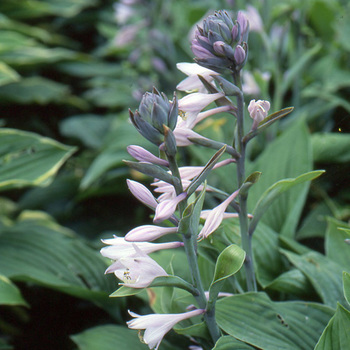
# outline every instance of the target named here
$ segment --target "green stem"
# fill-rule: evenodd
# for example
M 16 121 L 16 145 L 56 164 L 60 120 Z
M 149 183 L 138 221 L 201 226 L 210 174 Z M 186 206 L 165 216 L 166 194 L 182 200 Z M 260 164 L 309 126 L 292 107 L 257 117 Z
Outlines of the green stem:
M 192 232 L 178 232 L 182 234 L 184 246 L 188 262 L 191 272 L 193 286 L 198 290 L 198 295 L 195 295 L 195 298 L 198 304 L 199 308 L 203 309 L 207 309 L 207 300 L 205 296 L 204 290 L 201 278 L 198 264 L 196 251 L 197 239 L 196 233 Z M 214 344 L 221 335 L 215 319 L 215 308 L 214 308 L 204 314 L 204 318 L 209 331 Z M 174 157 L 167 155 L 169 163 L 169 167 L 171 171 L 173 176 L 175 176 L 180 180 L 179 185 L 175 186 L 175 190 L 177 195 L 183 193 L 183 189 L 180 175 L 176 160 Z M 179 202 L 180 216 L 181 218 L 186 206 L 185 202 Z
M 247 198 L 247 194 L 239 194 L 238 196 L 240 208 L 239 216 L 242 248 L 246 253 L 246 257 L 244 265 L 247 283 L 247 287 L 248 291 L 256 291 L 257 289 L 254 268 L 253 255 L 251 237 L 248 232 Z M 246 145 L 243 140 L 244 136 L 244 98 L 243 92 L 237 96 L 237 125 L 235 141 L 235 145 L 240 155 L 236 162 L 237 166 L 237 171 L 238 189 L 242 186 L 245 180 L 245 157 Z M 241 89 L 241 81 L 240 72 L 235 72 L 233 75 L 234 83 Z

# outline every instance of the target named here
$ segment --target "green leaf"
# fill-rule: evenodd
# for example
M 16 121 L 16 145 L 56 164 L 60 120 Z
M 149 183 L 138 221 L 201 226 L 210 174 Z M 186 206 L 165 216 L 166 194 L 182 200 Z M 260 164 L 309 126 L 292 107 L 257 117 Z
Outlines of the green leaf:
M 348 349 L 350 342 L 350 312 L 343 307 L 342 305 L 338 304 L 337 309 L 335 314 L 329 322 L 316 346 L 314 350 L 339 350 Z
M 0 275 L 0 305 L 14 305 L 29 306 L 27 303 L 23 298 L 20 291 L 9 279 L 2 275 Z
M 347 300 L 348 304 L 350 304 L 350 273 L 344 272 L 343 273 L 343 286 L 345 299 Z
M 33 77 L 31 78 L 24 78 L 17 82 L 9 84 L 5 86 L 0 86 L 0 101 L 7 102 L 14 102 L 22 104 L 28 104 L 35 103 L 43 105 L 50 103 L 66 103 L 69 94 L 69 90 L 67 86 L 41 77 Z
M 245 258 L 246 254 L 244 250 L 238 246 L 233 244 L 224 249 L 220 254 L 216 262 L 215 271 L 212 283 L 209 290 L 209 303 L 214 303 L 222 287 L 224 280 L 232 276 L 240 270 L 243 265 Z
M 14 70 L 10 67 L 4 63 L 0 61 L 0 86 L 3 85 L 18 81 L 20 79 L 20 75 Z
M 321 163 L 345 163 L 350 161 L 350 155 L 348 151 L 350 148 L 350 138 L 348 134 L 338 133 L 314 133 L 311 138 L 313 153 L 314 161 Z
M 275 350 L 309 350 L 314 347 L 324 328 L 333 314 L 333 310 L 325 306 L 316 303 L 296 302 L 272 302 L 265 293 L 247 293 L 245 294 L 237 295 L 219 300 L 216 305 L 216 316 L 218 325 L 228 334 L 244 342 L 262 349 Z
M 88 329 L 78 334 L 73 335 L 70 337 L 78 347 L 79 350 L 115 350 L 116 348 L 119 350 L 144 350 L 149 349 L 147 345 L 141 343 L 137 335 L 137 332 L 133 330 L 130 330 L 124 326 L 108 325 L 100 326 Z
M 30 282 L 53 289 L 81 298 L 90 300 L 105 306 L 113 304 L 115 300 L 108 298 L 108 294 L 115 289 L 116 279 L 111 276 L 103 275 L 107 265 L 105 260 L 97 251 L 90 248 L 70 231 L 58 225 L 45 213 L 27 211 L 22 213 L 17 222 L 8 227 L 3 227 L 0 231 L 0 271 L 7 277 L 15 281 L 21 281 Z
M 346 302 L 343 295 L 342 276 L 343 268 L 328 258 L 321 254 L 314 251 L 301 256 L 295 254 L 284 250 L 283 253 L 295 267 L 305 274 L 325 304 L 336 309 L 337 302 L 341 302 L 344 306 Z
M 212 350 L 247 350 L 251 349 L 253 350 L 254 348 L 242 342 L 231 336 L 223 336 L 219 338 L 219 339 L 216 343 L 214 348 Z
M 325 171 L 313 171 L 301 175 L 296 178 L 280 180 L 265 191 L 262 195 L 257 203 L 255 208 L 253 212 L 253 218 L 249 226 L 249 233 L 253 233 L 259 221 L 262 216 L 267 210 L 271 205 L 274 200 L 282 193 L 297 185 L 305 182 L 310 181 L 320 176 Z
M 299 269 L 293 269 L 284 273 L 283 273 L 270 283 L 271 284 L 266 285 L 266 288 L 291 295 L 296 296 L 300 298 L 304 298 L 309 295 L 313 293 L 313 288 L 308 279 Z
M 262 173 L 257 171 L 255 172 L 254 172 L 248 176 L 242 185 L 239 192 L 240 195 L 247 195 L 250 188 L 252 186 L 260 179 Z
M 304 123 L 295 122 L 277 138 L 265 148 L 262 154 L 252 163 L 247 163 L 247 173 L 251 173 L 255 171 L 261 171 L 262 175 L 259 181 L 259 186 L 255 186 L 250 190 L 248 200 L 248 211 L 252 212 L 254 208 L 266 189 L 272 186 L 278 181 L 287 178 L 296 178 L 301 174 L 306 173 L 312 170 L 312 154 L 308 131 Z M 298 223 L 308 190 L 309 184 L 305 183 L 289 191 L 282 194 L 280 198 L 276 199 L 263 217 L 261 221 L 265 223 L 275 231 L 288 236 L 293 236 Z
M 136 295 L 144 291 L 144 288 L 133 288 L 125 286 L 122 286 L 119 288 L 111 294 L 110 293 L 109 297 L 123 297 Z
M 326 233 L 325 246 L 326 255 L 345 269 L 350 270 L 350 245 L 346 243 L 346 239 L 350 239 L 350 233 L 345 230 L 338 229 L 341 227 L 350 227 L 342 222 L 338 221 L 334 219 L 329 219 Z
M 52 180 L 54 176 L 62 165 L 72 154 L 75 150 L 75 148 L 65 146 L 55 141 L 48 138 L 39 136 L 33 133 L 26 132 L 12 129 L 6 129 L 4 128 L 0 130 L 0 191 L 27 186 L 40 185 L 48 185 Z
M 63 120 L 60 125 L 60 131 L 63 136 L 77 139 L 82 142 L 85 146 L 94 149 L 99 149 L 102 145 L 103 139 L 108 130 L 110 125 L 110 121 L 106 119 L 102 116 L 93 114 L 86 114 L 84 115 L 76 115 Z

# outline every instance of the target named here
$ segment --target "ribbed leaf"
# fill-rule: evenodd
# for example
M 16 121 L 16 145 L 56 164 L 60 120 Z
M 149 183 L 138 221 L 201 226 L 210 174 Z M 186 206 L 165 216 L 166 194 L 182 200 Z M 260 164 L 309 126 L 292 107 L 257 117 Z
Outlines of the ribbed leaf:
M 283 251 L 292 264 L 305 274 L 325 304 L 336 309 L 337 302 L 341 302 L 344 306 L 346 302 L 343 295 L 342 274 L 344 268 L 332 261 L 332 260 L 321 254 L 316 252 L 311 252 L 301 256 L 287 251 Z
M 0 305 L 16 305 L 29 306 L 25 300 L 23 298 L 20 291 L 9 279 L 4 276 L 0 275 Z
M 309 350 L 314 347 L 324 328 L 333 314 L 333 310 L 325 306 L 316 303 L 294 302 L 272 302 L 265 293 L 247 293 L 222 299 L 217 302 L 216 313 L 218 325 L 226 332 L 230 335 L 242 341 L 262 349 L 275 350 Z
M 38 212 L 25 212 L 16 224 L 10 227 L 0 229 L 0 270 L 2 274 L 16 281 L 28 281 L 78 297 L 105 303 L 113 302 L 113 298 L 108 300 L 108 294 L 115 289 L 116 281 L 112 276 L 105 276 L 104 271 L 107 265 L 104 259 L 97 251 L 93 250 L 71 232 L 61 227 L 49 218 Z
M 12 129 L 0 129 L 0 191 L 34 185 L 45 185 L 49 184 L 53 177 L 64 162 L 75 150 L 74 148 L 65 146 L 51 139 L 39 136 L 35 134 Z
M 314 350 L 344 350 L 349 348 L 350 344 L 350 312 L 343 307 L 342 305 L 338 304 L 337 309 L 335 314 L 329 322 Z
M 212 350 L 246 350 L 253 349 L 252 347 L 238 340 L 231 336 L 224 336 L 220 338 L 219 339 Z
M 78 334 L 71 336 L 71 339 L 77 344 L 79 350 L 144 350 L 149 349 L 147 345 L 141 343 L 137 335 L 137 332 L 132 330 L 127 329 L 126 327 L 113 325 L 105 325 L 88 329 Z
M 312 170 L 312 155 L 308 132 L 305 124 L 298 122 L 293 125 L 274 141 L 265 148 L 263 152 L 254 163 L 247 164 L 247 173 L 258 171 L 262 172 L 262 176 L 259 180 L 259 186 L 254 186 L 250 191 L 248 199 L 248 209 L 251 213 L 256 204 L 263 194 L 265 190 L 280 180 L 288 178 L 295 178 L 302 174 Z M 292 236 L 299 220 L 309 185 L 308 183 L 304 183 L 285 193 L 275 200 L 262 218 L 262 222 L 264 222 L 274 230 L 285 235 Z
M 333 219 L 329 219 L 326 234 L 325 246 L 326 254 L 329 258 L 336 262 L 345 269 L 350 270 L 350 245 L 346 243 L 346 239 L 350 239 L 350 233 L 345 230 L 338 229 L 341 227 L 350 227 L 342 222 Z

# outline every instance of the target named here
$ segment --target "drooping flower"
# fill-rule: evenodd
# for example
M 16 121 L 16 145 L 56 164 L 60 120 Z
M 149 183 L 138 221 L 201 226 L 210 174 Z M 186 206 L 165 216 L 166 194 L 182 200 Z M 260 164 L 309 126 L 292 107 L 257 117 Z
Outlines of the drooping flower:
M 128 327 L 131 329 L 145 330 L 143 336 L 143 341 L 148 345 L 149 349 L 155 349 L 157 350 L 164 336 L 168 332 L 179 322 L 189 318 L 203 314 L 206 311 L 202 309 L 198 309 L 190 312 L 175 314 L 163 314 L 139 315 L 128 310 L 129 314 L 135 318 L 127 322 Z
M 153 218 L 154 223 L 159 223 L 170 218 L 174 213 L 176 210 L 177 206 L 180 202 L 186 198 L 187 194 L 184 192 L 172 199 L 162 200 L 158 205 L 156 208 L 154 219 Z
M 137 160 L 143 162 L 147 162 L 163 166 L 168 167 L 169 165 L 168 161 L 155 156 L 153 154 L 142 147 L 135 145 L 128 145 L 127 148 L 128 153 Z
M 125 237 L 125 240 L 130 242 L 134 242 L 153 241 L 167 234 L 169 234 L 176 233 L 178 228 L 176 227 L 164 227 L 153 225 L 144 225 L 135 228 L 128 232 Z
M 168 275 L 164 269 L 155 261 L 142 251 L 134 244 L 133 247 L 134 247 L 136 256 L 130 256 L 121 258 L 108 267 L 105 273 L 114 273 L 119 280 L 123 281 L 122 285 L 133 288 L 145 288 L 149 286 L 156 277 L 166 276 Z
M 203 227 L 198 236 L 199 239 L 203 239 L 206 238 L 218 228 L 222 221 L 223 220 L 225 211 L 229 204 L 235 199 L 239 192 L 239 190 L 238 190 L 233 193 L 225 200 L 219 205 L 211 210 L 207 217 L 207 218 Z
M 114 236 L 114 238 L 108 239 L 102 239 L 103 243 L 108 245 L 107 247 L 103 247 L 100 251 L 101 255 L 108 258 L 112 260 L 118 260 L 122 258 L 131 257 L 136 257 L 138 253 L 135 249 L 136 245 L 143 253 L 148 254 L 159 250 L 176 248 L 184 245 L 182 242 L 153 243 L 150 243 L 146 241 L 135 243 L 128 241 L 123 237 Z
M 255 100 L 251 100 L 248 106 L 248 111 L 250 115 L 250 116 L 254 121 L 252 127 L 252 129 L 256 129 L 259 123 L 263 121 L 266 117 L 270 108 L 270 104 L 269 101 L 264 100 L 260 100 L 256 101 Z
M 181 63 L 177 63 L 177 68 L 189 77 L 186 78 L 177 85 L 176 89 L 182 91 L 192 92 L 196 91 L 205 93 L 208 91 L 204 87 L 198 76 L 199 75 L 206 79 L 209 83 L 213 83 L 213 75 L 218 75 L 218 73 L 212 70 L 202 67 L 196 63 L 190 63 L 185 62 Z
M 158 203 L 153 195 L 145 186 L 138 182 L 131 180 L 127 179 L 127 183 L 128 187 L 131 192 L 140 202 L 153 209 L 157 207 Z

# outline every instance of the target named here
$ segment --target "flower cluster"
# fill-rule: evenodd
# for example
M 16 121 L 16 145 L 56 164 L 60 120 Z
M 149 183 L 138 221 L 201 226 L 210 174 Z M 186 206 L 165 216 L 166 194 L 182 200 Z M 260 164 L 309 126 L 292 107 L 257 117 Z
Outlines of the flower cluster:
M 201 65 L 217 72 L 222 72 L 226 69 L 233 71 L 239 71 L 244 65 L 247 58 L 247 42 L 249 30 L 249 23 L 242 12 L 238 12 L 237 20 L 234 22 L 226 11 L 218 11 L 203 21 L 203 27 L 198 26 L 195 34 L 195 38 L 192 43 L 192 51 L 196 57 L 196 61 Z

